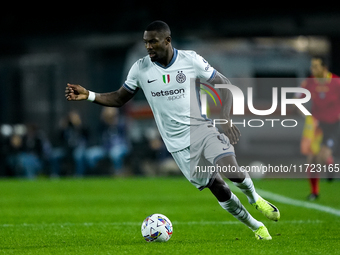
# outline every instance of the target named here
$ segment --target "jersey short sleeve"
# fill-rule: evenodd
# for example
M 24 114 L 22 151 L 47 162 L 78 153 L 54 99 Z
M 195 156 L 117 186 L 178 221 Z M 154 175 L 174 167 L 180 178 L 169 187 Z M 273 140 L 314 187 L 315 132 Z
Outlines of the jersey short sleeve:
M 139 69 L 138 61 L 134 63 L 134 64 L 129 71 L 127 78 L 123 86 L 128 92 L 133 93 L 133 94 L 137 92 L 140 87 L 138 79 Z
M 201 56 L 196 53 L 195 54 L 193 60 L 193 64 L 195 68 L 197 76 L 197 78 L 199 78 L 208 81 L 206 82 L 212 81 L 216 74 L 216 70 Z

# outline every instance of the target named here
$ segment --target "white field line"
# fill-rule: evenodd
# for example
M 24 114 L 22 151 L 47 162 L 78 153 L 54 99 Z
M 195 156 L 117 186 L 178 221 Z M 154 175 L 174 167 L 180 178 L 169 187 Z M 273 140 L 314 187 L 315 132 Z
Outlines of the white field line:
M 327 213 L 340 217 L 340 210 L 330 207 L 314 203 L 294 199 L 281 195 L 273 193 L 272 192 L 259 189 L 256 189 L 259 195 L 263 196 L 263 197 L 273 201 L 274 202 L 275 201 L 286 204 L 299 207 L 321 211 Z M 231 190 L 234 192 L 241 193 L 240 189 L 234 188 Z
M 282 203 L 299 207 L 321 211 L 327 213 L 340 217 L 340 210 L 334 208 L 313 203 L 294 199 L 268 191 L 257 189 L 257 192 L 262 196 L 268 199 Z M 90 223 L 92 222 L 84 223 L 69 223 L 38 223 L 36 224 L 32 223 L 10 224 L 0 224 L 0 227 L 56 227 L 79 226 L 122 226 L 126 225 L 137 226 L 141 226 L 141 222 L 106 222 Z M 180 225 L 228 225 L 241 224 L 237 221 L 200 221 L 180 222 L 174 221 L 173 224 Z M 294 220 L 292 221 L 285 221 L 285 223 L 298 224 L 317 224 L 323 222 L 318 220 Z M 236 193 L 241 193 L 240 189 L 234 188 L 231 190 Z
M 4 228 L 19 227 L 32 227 L 34 228 L 38 227 L 42 228 L 49 227 L 61 227 L 59 228 L 68 227 L 74 227 L 72 226 L 78 227 L 107 226 L 141 226 L 142 222 L 103 222 L 93 223 L 95 222 L 75 223 L 66 222 L 64 223 L 38 223 L 36 224 L 32 223 L 10 224 L 0 224 L 0 227 Z M 242 224 L 238 221 L 198 221 L 182 222 L 174 221 L 172 225 L 229 225 Z M 323 222 L 319 220 L 293 220 L 291 221 L 285 221 L 286 224 L 318 224 Z

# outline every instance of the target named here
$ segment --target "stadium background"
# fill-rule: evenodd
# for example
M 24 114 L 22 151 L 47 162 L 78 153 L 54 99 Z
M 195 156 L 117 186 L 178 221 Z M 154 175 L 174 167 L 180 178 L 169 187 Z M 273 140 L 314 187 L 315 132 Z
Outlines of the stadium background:
M 25 12 L 25 14 L 5 12 L 0 18 L 0 126 L 30 123 L 36 123 L 48 136 L 53 145 L 57 139 L 56 133 L 60 119 L 70 110 L 75 109 L 79 112 L 84 124 L 95 137 L 101 108 L 86 102 L 67 102 L 64 97 L 64 88 L 67 82 L 80 84 L 93 91 L 104 92 L 115 90 L 121 86 L 132 63 L 137 59 L 145 55 L 142 39 L 142 34 L 147 24 L 156 19 L 165 20 L 171 27 L 173 39 L 173 46 L 179 49 L 193 49 L 202 55 L 216 68 L 228 77 L 245 78 L 277 77 L 292 78 L 296 81 L 309 75 L 310 57 L 315 54 L 322 55 L 329 59 L 330 71 L 340 75 L 340 13 L 334 10 L 318 9 L 267 9 L 257 8 L 248 10 L 240 9 L 225 10 L 221 8 L 203 14 L 200 6 L 193 7 L 188 4 L 173 2 L 166 8 L 164 6 L 150 7 L 135 1 L 126 1 L 115 6 L 115 11 L 103 13 L 89 12 L 73 12 L 53 13 L 52 9 L 41 13 Z M 279 155 L 278 162 L 293 158 L 298 162 L 305 162 L 299 151 L 299 147 L 302 125 L 291 130 L 267 128 L 255 129 L 241 128 L 242 138 L 236 149 L 239 157 L 251 161 L 257 159 L 266 162 L 267 158 Z M 156 126 L 141 91 L 137 97 L 121 110 L 129 117 L 128 130 L 130 139 L 143 148 L 141 137 Z M 271 103 L 271 84 L 262 83 L 258 78 L 259 84 L 255 84 L 255 100 L 265 106 Z M 292 113 L 292 118 L 299 119 L 299 125 L 303 120 L 299 115 Z M 295 84 L 280 84 L 275 86 L 299 86 Z M 2 171 L 1 175 L 7 174 Z

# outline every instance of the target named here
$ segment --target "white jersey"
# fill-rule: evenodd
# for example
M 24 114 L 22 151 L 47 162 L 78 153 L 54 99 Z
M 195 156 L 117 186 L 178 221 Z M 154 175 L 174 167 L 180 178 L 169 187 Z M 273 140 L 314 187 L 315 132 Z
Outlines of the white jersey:
M 175 152 L 184 149 L 190 145 L 190 126 L 205 123 L 210 120 L 201 115 L 200 106 L 199 87 L 195 86 L 195 82 L 190 82 L 191 79 L 200 79 L 206 81 L 212 80 L 216 74 L 216 70 L 209 65 L 208 62 L 195 52 L 174 49 L 174 55 L 170 63 L 165 67 L 156 62 L 152 62 L 149 56 L 140 59 L 134 63 L 129 72 L 123 87 L 131 93 L 136 93 L 139 87 L 142 89 L 151 108 L 160 133 L 165 144 L 169 152 Z

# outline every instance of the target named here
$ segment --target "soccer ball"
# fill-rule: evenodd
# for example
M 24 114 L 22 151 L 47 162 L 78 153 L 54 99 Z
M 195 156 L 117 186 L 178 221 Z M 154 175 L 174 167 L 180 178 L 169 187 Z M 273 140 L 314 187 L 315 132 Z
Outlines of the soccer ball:
M 154 242 L 152 241 L 160 242 L 164 242 L 168 241 L 171 237 L 173 232 L 173 229 L 171 221 L 164 215 L 160 214 L 153 214 L 149 216 L 143 221 L 141 228 L 141 231 L 144 238 L 147 242 Z

